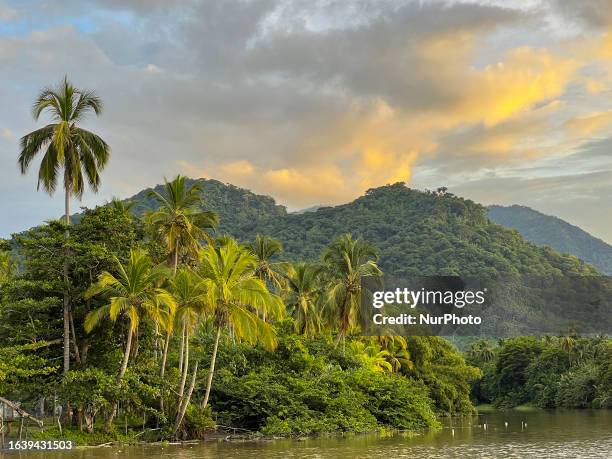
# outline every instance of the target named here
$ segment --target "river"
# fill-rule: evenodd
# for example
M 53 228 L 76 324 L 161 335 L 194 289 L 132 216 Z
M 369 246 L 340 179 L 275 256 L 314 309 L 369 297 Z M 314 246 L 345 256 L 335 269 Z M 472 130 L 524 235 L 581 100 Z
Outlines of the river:
M 446 420 L 443 430 L 414 436 L 400 434 L 388 435 L 354 435 L 341 437 L 247 442 L 206 442 L 198 444 L 160 446 L 156 445 L 83 449 L 63 452 L 9 453 L 8 457 L 32 457 L 44 459 L 115 459 L 122 457 L 133 459 L 143 459 L 242 458 L 246 459 L 265 458 L 379 458 L 391 459 L 401 457 L 430 458 L 458 457 L 465 458 L 612 458 L 612 411 L 575 411 L 495 412 L 469 418 Z

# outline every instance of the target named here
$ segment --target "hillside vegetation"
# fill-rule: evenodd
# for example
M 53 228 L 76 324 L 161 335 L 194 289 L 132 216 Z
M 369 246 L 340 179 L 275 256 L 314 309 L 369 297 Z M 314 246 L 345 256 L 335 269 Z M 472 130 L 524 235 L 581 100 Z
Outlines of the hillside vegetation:
M 595 274 L 596 270 L 573 256 L 560 254 L 547 247 L 539 247 L 525 240 L 518 232 L 507 229 L 491 221 L 484 206 L 449 194 L 442 195 L 414 190 L 398 183 L 368 190 L 365 195 L 349 203 L 332 207 L 321 207 L 315 211 L 296 214 L 289 213 L 271 198 L 213 180 L 198 179 L 202 189 L 204 208 L 218 212 L 221 223 L 216 232 L 229 234 L 241 240 L 252 240 L 256 234 L 265 234 L 277 238 L 284 246 L 283 258 L 289 260 L 317 260 L 322 250 L 330 241 L 347 232 L 364 237 L 380 250 L 381 267 L 387 275 L 464 275 L 469 276 L 507 274 Z M 154 203 L 143 191 L 133 198 L 137 215 L 154 208 Z
M 539 246 L 548 246 L 559 252 L 573 255 L 591 264 L 605 274 L 612 275 L 612 246 L 588 233 L 580 228 L 556 217 L 543 214 L 528 207 L 516 205 L 506 206 L 488 206 L 488 215 L 491 220 L 508 228 L 516 229 L 525 239 Z

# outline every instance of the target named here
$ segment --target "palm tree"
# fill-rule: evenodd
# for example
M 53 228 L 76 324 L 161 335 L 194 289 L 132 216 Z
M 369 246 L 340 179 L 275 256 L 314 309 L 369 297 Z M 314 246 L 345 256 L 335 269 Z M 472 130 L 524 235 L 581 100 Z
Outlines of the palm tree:
M 279 241 L 268 236 L 263 236 L 258 234 L 250 247 L 257 259 L 256 276 L 277 288 L 281 288 L 284 280 L 280 270 L 284 264 L 282 263 L 275 263 L 270 260 L 283 250 L 282 245 Z
M 224 327 L 231 326 L 237 340 L 243 340 L 252 344 L 259 342 L 268 349 L 273 349 L 276 345 L 276 336 L 273 327 L 258 316 L 258 312 L 266 310 L 273 317 L 279 317 L 283 315 L 284 306 L 280 297 L 269 292 L 264 282 L 256 276 L 257 259 L 253 253 L 230 238 L 225 238 L 225 244 L 217 247 L 209 245 L 199 250 L 200 265 L 198 273 L 207 291 L 207 300 L 212 309 L 216 333 L 208 377 L 203 407 L 207 406 L 211 388 L 220 336 Z
M 575 337 L 570 335 L 566 335 L 561 337 L 559 341 L 559 345 L 562 350 L 567 353 L 569 358 L 570 364 L 575 363 L 575 352 L 577 348 L 577 341 Z
M 170 255 L 174 273 L 176 273 L 179 262 L 180 250 L 186 250 L 195 253 L 202 240 L 212 242 L 210 237 L 205 230 L 214 228 L 218 223 L 218 216 L 213 212 L 201 211 L 196 208 L 197 204 L 201 202 L 201 187 L 196 183 L 187 188 L 185 176 L 178 175 L 175 179 L 169 182 L 165 179 L 163 194 L 153 190 L 149 194 L 157 201 L 160 206 L 158 210 L 146 214 L 146 221 L 166 244 Z
M 340 340 L 344 339 L 348 332 L 357 325 L 359 319 L 361 304 L 362 282 L 363 278 L 382 276 L 382 272 L 376 264 L 378 257 L 376 249 L 362 238 L 354 240 L 350 234 L 344 234 L 331 244 L 324 254 L 323 259 L 328 269 L 331 279 L 328 294 L 329 303 L 335 317 L 339 321 L 340 327 L 335 342 L 335 346 L 339 345 Z
M 135 201 L 122 200 L 114 196 L 111 201 L 107 205 L 115 210 L 119 213 L 131 219 L 133 218 L 133 209 L 135 205 Z
M 394 371 L 392 365 L 388 360 L 389 352 L 380 348 L 379 346 L 374 343 L 367 344 L 362 341 L 351 341 L 348 346 L 351 353 L 357 357 L 362 363 L 366 367 L 375 372 L 386 372 L 390 373 Z
M 288 309 L 292 313 L 294 320 L 294 328 L 296 333 L 309 337 L 313 337 L 319 334 L 322 329 L 322 321 L 320 304 L 322 287 L 320 277 L 322 270 L 322 266 L 302 262 L 288 265 L 285 276 L 285 303 Z
M 178 393 L 179 400 L 177 414 L 174 431 L 176 433 L 180 427 L 187 406 L 189 402 L 189 397 L 184 397 L 185 384 L 187 377 L 189 365 L 189 349 L 190 337 L 198 324 L 206 317 L 210 309 L 207 302 L 207 292 L 205 284 L 199 280 L 190 268 L 182 268 L 177 271 L 176 276 L 170 280 L 170 291 L 173 297 L 176 307 L 176 320 L 180 324 L 182 329 L 181 344 L 181 380 Z
M 469 349 L 467 353 L 472 360 L 476 362 L 490 362 L 495 357 L 495 352 L 491 344 L 488 340 L 484 339 L 480 339 L 472 344 Z
M 126 342 L 121 366 L 116 378 L 117 385 L 121 382 L 127 370 L 131 349 L 133 336 L 137 331 L 142 317 L 148 316 L 155 320 L 163 320 L 160 313 L 160 304 L 169 309 L 175 309 L 174 298 L 166 290 L 156 287 L 159 281 L 165 277 L 165 270 L 159 266 L 154 266 L 148 254 L 143 249 L 132 249 L 126 267 L 115 257 L 118 275 L 112 274 L 106 271 L 100 274 L 96 283 L 90 286 L 85 297 L 90 298 L 97 295 L 103 295 L 109 299 L 109 303 L 88 313 L 85 320 L 85 330 L 89 333 L 107 316 L 113 323 L 120 317 L 126 318 L 128 324 Z M 110 430 L 117 408 L 117 401 L 106 420 L 106 429 Z
M 57 187 L 59 173 L 63 173 L 64 205 L 64 222 L 67 228 L 70 223 L 70 199 L 73 195 L 80 200 L 84 192 L 85 177 L 91 189 L 97 193 L 100 183 L 100 173 L 108 162 L 110 149 L 106 142 L 99 136 L 78 126 L 91 111 L 100 116 L 102 109 L 102 101 L 93 91 L 75 88 L 65 76 L 57 88 L 44 88 L 37 97 L 32 109 L 34 119 L 38 120 L 41 114 L 46 111 L 51 115 L 52 123 L 27 134 L 21 138 L 21 150 L 18 160 L 21 173 L 26 174 L 32 161 L 39 153 L 43 154 L 38 175 L 38 189 L 42 186 L 45 191 L 52 195 Z M 64 264 L 64 292 L 63 297 L 64 347 L 63 370 L 65 375 L 69 371 L 70 361 L 70 318 L 69 275 L 68 256 Z
M 414 368 L 414 364 L 411 358 L 406 339 L 401 336 L 389 336 L 385 335 L 374 338 L 374 342 L 378 344 L 382 350 L 386 351 L 385 359 L 390 363 L 393 372 L 398 372 L 403 369 L 406 370 L 410 370 Z

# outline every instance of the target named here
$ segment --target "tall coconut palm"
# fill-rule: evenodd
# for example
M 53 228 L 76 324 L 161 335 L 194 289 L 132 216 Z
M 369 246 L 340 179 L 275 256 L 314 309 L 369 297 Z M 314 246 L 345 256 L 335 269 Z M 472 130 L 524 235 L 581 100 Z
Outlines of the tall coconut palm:
M 146 215 L 146 221 L 155 232 L 165 243 L 169 252 L 174 273 L 177 271 L 181 249 L 195 253 L 201 241 L 205 240 L 211 243 L 210 237 L 206 230 L 214 228 L 218 223 L 218 216 L 213 212 L 199 210 L 196 206 L 201 202 L 201 187 L 196 183 L 187 188 L 185 176 L 178 175 L 174 180 L 170 181 L 165 180 L 163 193 L 153 190 L 149 193 L 160 205 L 159 209 Z
M 197 278 L 191 269 L 187 268 L 180 268 L 174 277 L 169 282 L 169 290 L 173 297 L 176 307 L 176 321 L 180 324 L 182 332 L 181 343 L 181 379 L 178 391 L 178 405 L 177 416 L 175 422 L 175 432 L 179 430 L 187 406 L 189 402 L 189 398 L 184 396 L 185 385 L 188 373 L 189 365 L 189 350 L 190 338 L 199 323 L 206 318 L 210 311 L 206 294 L 207 292 L 205 284 Z
M 313 264 L 300 262 L 287 266 L 285 277 L 285 304 L 293 316 L 294 320 L 294 328 L 296 333 L 309 337 L 317 336 L 322 330 L 321 304 L 320 304 L 322 288 L 320 276 L 322 270 L 321 266 Z
M 70 200 L 73 196 L 80 199 L 85 191 L 85 178 L 93 191 L 97 193 L 100 183 L 100 173 L 108 162 L 110 150 L 108 145 L 102 138 L 90 131 L 83 129 L 79 125 L 91 111 L 100 116 L 102 109 L 102 101 L 93 91 L 75 88 L 66 78 L 55 88 L 43 88 L 32 106 L 33 119 L 38 120 L 43 111 L 51 115 L 51 123 L 26 135 L 21 138 L 21 149 L 18 162 L 21 173 L 25 174 L 34 158 L 40 153 L 42 158 L 38 174 L 38 188 L 42 187 L 48 194 L 53 194 L 62 175 L 64 195 L 64 222 L 67 227 L 70 223 Z M 67 260 L 64 264 L 64 283 L 63 315 L 64 325 L 64 349 L 63 370 L 65 375 L 70 369 L 70 325 L 69 268 Z
M 329 305 L 334 317 L 339 323 L 339 330 L 335 342 L 335 347 L 346 336 L 349 331 L 357 325 L 359 318 L 361 306 L 362 280 L 367 277 L 377 277 L 382 276 L 382 272 L 377 265 L 378 255 L 376 249 L 362 238 L 355 239 L 349 234 L 344 234 L 331 244 L 324 254 L 323 259 L 327 267 L 331 279 L 328 294 Z
M 175 303 L 172 295 L 165 290 L 157 287 L 158 283 L 165 275 L 165 269 L 154 265 L 146 252 L 140 249 L 132 249 L 130 253 L 129 261 L 125 267 L 116 257 L 115 260 L 118 274 L 114 275 L 106 271 L 100 274 L 97 282 L 91 286 L 86 293 L 86 297 L 90 298 L 97 295 L 103 295 L 109 299 L 109 303 L 87 314 L 85 321 L 85 329 L 88 333 L 104 319 L 108 317 L 113 323 L 120 317 L 124 318 L 127 322 L 126 342 L 121 365 L 116 378 L 117 385 L 121 382 L 127 370 L 130 356 L 133 337 L 137 331 L 142 318 L 147 316 L 155 320 L 163 320 L 160 313 L 160 304 L 170 309 L 175 309 Z M 110 431 L 117 409 L 116 402 L 106 421 L 106 428 Z
M 203 406 L 207 406 L 214 373 L 219 340 L 222 331 L 226 326 L 231 326 L 236 339 L 254 344 L 258 342 L 270 350 L 276 346 L 276 336 L 273 327 L 259 317 L 258 312 L 266 310 L 271 317 L 281 317 L 285 308 L 280 298 L 269 291 L 264 282 L 256 276 L 257 259 L 253 253 L 230 238 L 226 238 L 223 245 L 217 247 L 209 245 L 199 250 L 199 265 L 198 273 L 207 291 L 207 302 L 211 306 L 214 317 L 215 337 Z

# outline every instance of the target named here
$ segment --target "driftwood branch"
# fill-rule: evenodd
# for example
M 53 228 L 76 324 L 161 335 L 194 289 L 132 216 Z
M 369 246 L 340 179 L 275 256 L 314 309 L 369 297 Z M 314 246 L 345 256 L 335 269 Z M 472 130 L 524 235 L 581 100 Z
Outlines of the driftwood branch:
M 24 418 L 30 419 L 36 423 L 39 427 L 43 427 L 43 421 L 36 418 L 28 413 L 13 402 L 10 401 L 0 396 L 0 402 L 8 406 L 18 413 Z

